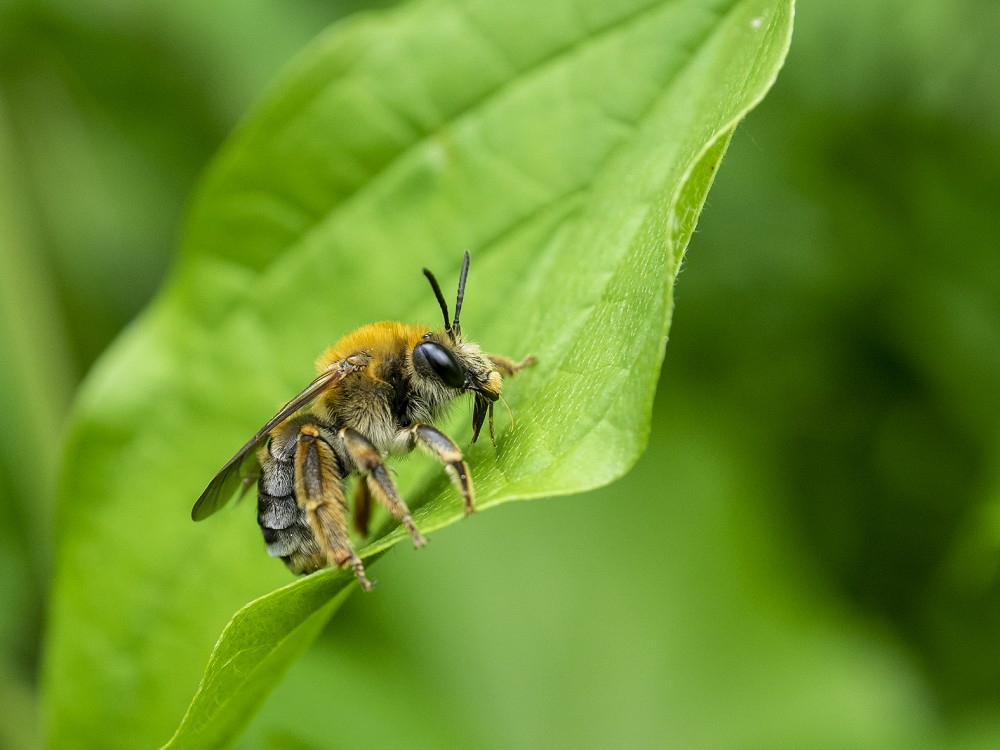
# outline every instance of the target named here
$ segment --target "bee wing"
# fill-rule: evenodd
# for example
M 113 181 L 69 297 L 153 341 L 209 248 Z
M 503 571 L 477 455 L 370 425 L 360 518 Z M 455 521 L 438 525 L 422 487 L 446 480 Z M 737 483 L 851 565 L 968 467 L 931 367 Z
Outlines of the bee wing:
M 329 368 L 316 378 L 310 385 L 281 408 L 233 457 L 216 475 L 195 504 L 191 513 L 193 521 L 201 521 L 225 506 L 242 484 L 241 494 L 246 491 L 253 478 L 245 470 L 245 465 L 255 458 L 256 449 L 262 445 L 273 428 L 318 397 L 322 392 L 336 386 L 353 368 L 342 362 L 338 367 Z

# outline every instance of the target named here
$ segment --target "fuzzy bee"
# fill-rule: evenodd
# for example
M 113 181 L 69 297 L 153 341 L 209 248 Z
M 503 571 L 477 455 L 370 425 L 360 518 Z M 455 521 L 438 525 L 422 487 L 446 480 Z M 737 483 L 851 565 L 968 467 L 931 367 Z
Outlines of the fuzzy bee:
M 406 453 L 419 446 L 439 460 L 464 499 L 466 513 L 474 511 L 474 491 L 469 469 L 456 442 L 432 425 L 449 404 L 468 392 L 473 395 L 472 442 L 476 442 L 487 416 L 490 439 L 494 442 L 493 407 L 501 395 L 503 375 L 512 376 L 535 361 L 530 355 L 520 362 L 483 352 L 478 344 L 463 340 L 460 319 L 470 258 L 466 251 L 461 272 L 453 321 L 437 280 L 429 270 L 424 269 L 444 316 L 444 331 L 398 322 L 375 322 L 346 335 L 325 351 L 316 362 L 318 377 L 261 428 L 216 475 L 192 509 L 192 520 L 201 521 L 222 508 L 241 487 L 244 491 L 256 478 L 258 485 L 258 522 L 270 556 L 280 557 L 294 574 L 307 574 L 325 566 L 352 567 L 361 586 L 368 591 L 373 585 L 349 539 L 345 482 L 358 474 L 351 520 L 360 535 L 367 536 L 373 494 L 407 530 L 417 548 L 425 543 L 385 464 L 384 457 Z

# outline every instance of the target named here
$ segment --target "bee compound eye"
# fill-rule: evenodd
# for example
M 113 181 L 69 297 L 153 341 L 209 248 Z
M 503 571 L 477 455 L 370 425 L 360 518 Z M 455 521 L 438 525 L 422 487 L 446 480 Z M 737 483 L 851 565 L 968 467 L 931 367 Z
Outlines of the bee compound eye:
M 454 354 L 447 347 L 435 342 L 427 341 L 418 344 L 413 351 L 413 358 L 414 366 L 418 372 L 425 376 L 435 377 L 453 388 L 463 388 L 466 380 L 464 370 Z

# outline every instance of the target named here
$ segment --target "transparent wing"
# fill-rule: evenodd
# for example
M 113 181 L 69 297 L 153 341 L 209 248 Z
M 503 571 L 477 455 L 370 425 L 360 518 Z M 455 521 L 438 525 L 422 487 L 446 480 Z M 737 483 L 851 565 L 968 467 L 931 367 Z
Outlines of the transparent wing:
M 338 367 L 329 367 L 306 388 L 280 409 L 233 457 L 217 474 L 201 495 L 192 510 L 192 520 L 197 521 L 205 519 L 226 505 L 237 491 L 245 492 L 254 476 L 247 470 L 247 465 L 255 461 L 256 450 L 262 445 L 273 428 L 318 397 L 321 393 L 333 387 L 358 367 L 350 363 L 350 357 L 338 363 Z

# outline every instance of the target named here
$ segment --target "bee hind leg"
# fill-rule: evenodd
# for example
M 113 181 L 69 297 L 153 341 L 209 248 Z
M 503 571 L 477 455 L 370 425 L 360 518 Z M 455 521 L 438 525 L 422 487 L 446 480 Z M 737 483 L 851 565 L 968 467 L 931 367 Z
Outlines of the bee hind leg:
M 475 498 L 469 468 L 465 461 L 461 450 L 450 437 L 430 425 L 418 423 L 409 429 L 417 445 L 424 449 L 442 463 L 452 481 L 464 499 L 466 515 L 475 511 Z
M 406 527 L 416 547 L 421 547 L 427 542 L 415 525 L 405 501 L 401 498 L 384 463 L 382 458 L 374 444 L 358 431 L 348 427 L 340 430 L 339 434 L 348 452 L 357 465 L 365 474 L 363 480 L 367 485 L 368 491 L 376 496 L 390 512 L 395 519 Z
M 329 503 L 320 503 L 311 508 L 307 508 L 307 516 L 323 547 L 331 561 L 335 566 L 343 568 L 350 564 L 360 585 L 366 591 L 370 591 L 374 587 L 374 583 L 368 579 L 362 562 L 350 544 L 342 515 L 337 519 Z
M 374 584 L 366 576 L 363 564 L 350 543 L 345 516 L 346 506 L 344 495 L 343 481 L 333 449 L 323 438 L 315 426 L 307 423 L 300 428 L 295 459 L 295 486 L 298 505 L 302 508 L 320 548 L 330 564 L 342 568 L 350 564 L 363 590 L 370 591 Z

